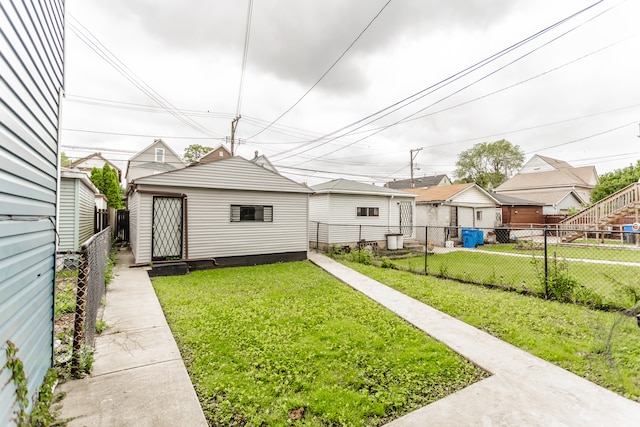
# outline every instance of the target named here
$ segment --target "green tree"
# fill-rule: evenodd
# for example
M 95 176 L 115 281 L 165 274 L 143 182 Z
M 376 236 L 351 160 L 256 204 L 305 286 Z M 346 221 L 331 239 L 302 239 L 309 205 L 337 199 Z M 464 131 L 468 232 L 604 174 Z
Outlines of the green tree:
M 100 193 L 105 194 L 104 188 L 105 188 L 104 184 L 103 171 L 102 169 L 96 167 L 92 168 L 92 169 L 90 178 L 93 183 L 98 189 Z
M 624 168 L 618 169 L 600 176 L 599 183 L 594 188 L 591 193 L 591 203 L 594 203 L 605 198 L 631 184 L 640 180 L 640 161 L 639 159 L 634 167 L 634 165 L 630 165 Z
M 192 144 L 185 148 L 185 152 L 183 158 L 186 162 L 190 163 L 198 161 L 202 157 L 213 149 L 212 147 L 204 146 L 197 144 Z
M 524 161 L 524 153 L 520 147 L 503 139 L 492 143 L 485 142 L 474 145 L 473 147 L 459 154 L 454 174 L 458 179 L 459 182 L 474 182 L 486 189 L 490 190 L 500 185 L 511 175 L 521 167 Z
M 105 163 L 102 169 L 94 167 L 91 172 L 91 180 L 101 193 L 107 197 L 107 205 L 116 209 L 122 209 L 122 192 L 118 180 L 117 171 Z
M 117 209 L 121 209 L 122 207 L 121 193 L 116 170 L 112 168 L 105 162 L 102 172 L 104 182 L 105 190 L 104 194 L 107 198 L 107 202 L 108 206 Z
M 63 167 L 67 167 L 73 163 L 71 159 L 67 156 L 65 152 L 63 152 L 65 151 L 61 152 L 61 166 Z

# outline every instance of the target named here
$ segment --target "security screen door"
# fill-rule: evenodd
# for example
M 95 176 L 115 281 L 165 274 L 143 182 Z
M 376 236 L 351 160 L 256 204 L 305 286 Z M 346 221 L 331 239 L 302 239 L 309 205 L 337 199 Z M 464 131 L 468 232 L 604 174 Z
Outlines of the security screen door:
M 183 197 L 167 197 L 153 196 L 153 203 L 152 254 L 152 260 L 162 260 L 170 258 L 182 259 L 183 236 L 182 234 L 183 226 Z

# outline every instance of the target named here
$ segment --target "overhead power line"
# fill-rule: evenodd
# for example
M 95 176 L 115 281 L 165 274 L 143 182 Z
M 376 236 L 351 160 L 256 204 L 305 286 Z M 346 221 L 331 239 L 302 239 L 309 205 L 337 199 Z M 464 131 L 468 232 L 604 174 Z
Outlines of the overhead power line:
M 383 6 L 358 35 L 343 52 L 333 63 L 320 77 L 296 102 L 265 127 L 255 134 L 246 140 L 249 140 L 259 135 L 268 129 L 282 118 L 298 105 L 325 77 L 338 63 L 342 59 L 369 28 L 391 2 L 393 0 L 388 0 Z
M 320 147 L 332 141 L 350 134 L 355 130 L 359 130 L 365 126 L 415 102 L 425 96 L 445 87 L 462 78 L 486 66 L 500 58 L 514 51 L 538 38 L 550 31 L 598 5 L 605 0 L 599 0 L 591 5 L 582 9 L 555 23 L 542 29 L 520 41 L 505 48 L 444 79 L 421 90 L 365 117 L 328 134 L 316 141 L 317 145 L 305 149 L 297 152 L 288 151 L 279 154 L 283 154 L 286 156 L 278 160 L 283 160 Z M 348 145 L 350 146 L 380 132 L 380 130 L 366 137 L 360 139 Z M 348 131 L 336 136 L 332 136 L 355 126 L 354 130 Z M 331 151 L 333 152 L 323 154 L 323 156 L 333 153 L 338 150 Z M 391 126 L 387 126 L 381 129 L 386 129 Z
M 164 108 L 180 121 L 202 133 L 218 137 L 221 136 L 214 133 L 180 112 L 179 110 L 152 88 L 138 76 L 77 19 L 70 14 L 67 23 L 68 28 L 86 45 L 120 74 L 142 92 L 160 106 Z

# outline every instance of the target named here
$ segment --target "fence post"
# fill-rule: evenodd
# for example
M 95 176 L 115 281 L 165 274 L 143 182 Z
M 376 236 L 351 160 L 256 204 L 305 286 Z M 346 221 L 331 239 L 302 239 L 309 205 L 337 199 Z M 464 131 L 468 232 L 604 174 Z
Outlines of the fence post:
M 362 225 L 359 225 L 359 232 L 358 245 L 362 240 Z
M 428 241 L 429 243 L 428 236 L 428 226 L 425 226 L 425 238 L 424 257 L 424 269 L 425 275 L 428 275 L 427 269 L 427 265 L 428 245 Z
M 549 298 L 548 267 L 548 250 L 547 245 L 548 247 L 547 235 L 548 227 L 543 228 L 543 233 L 544 239 L 543 237 L 544 261 L 544 285 L 545 299 Z
M 320 222 L 317 223 L 316 238 L 316 253 L 319 253 L 319 234 Z
M 73 350 L 72 349 L 71 371 L 73 376 L 78 376 L 81 371 L 80 362 L 84 338 L 84 332 L 86 316 L 86 296 L 88 283 L 89 269 L 88 256 L 86 248 L 79 252 L 79 260 L 76 299 L 76 305 L 74 323 Z

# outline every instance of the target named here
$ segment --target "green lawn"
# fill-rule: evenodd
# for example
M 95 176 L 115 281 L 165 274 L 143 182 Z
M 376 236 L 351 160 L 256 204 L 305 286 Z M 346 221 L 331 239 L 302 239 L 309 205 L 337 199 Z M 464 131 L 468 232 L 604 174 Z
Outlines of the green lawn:
M 544 281 L 541 276 L 544 270 L 543 258 L 539 258 L 535 262 L 533 256 L 542 256 L 541 251 L 523 251 L 527 256 L 517 257 L 504 254 L 469 251 L 455 251 L 444 254 L 433 254 L 426 257 L 428 275 L 440 276 L 480 284 L 488 284 L 525 290 L 544 295 Z M 574 300 L 590 305 L 625 309 L 636 305 L 640 299 L 640 266 L 629 266 L 618 264 L 598 264 L 567 259 L 567 273 L 580 284 Z M 391 260 L 395 265 L 403 269 L 423 274 L 425 270 L 425 260 L 423 255 L 402 259 Z M 555 259 L 562 264 L 564 258 L 559 256 Z M 553 264 L 554 258 L 550 257 L 548 262 Z
M 559 257 L 570 259 L 580 259 L 603 260 L 623 262 L 631 262 L 640 263 L 640 250 L 632 249 L 631 248 L 623 249 L 619 247 L 595 246 L 577 246 L 557 245 L 549 244 L 547 250 L 550 257 L 554 252 Z M 495 252 L 513 253 L 529 255 L 533 253 L 537 255 L 543 255 L 543 249 L 533 250 L 516 249 L 514 244 L 498 244 L 494 245 L 487 245 L 479 246 L 477 249 Z
M 605 312 L 574 305 L 550 301 L 495 289 L 491 289 L 428 276 L 420 276 L 406 272 L 343 261 L 348 266 L 450 315 L 490 333 L 510 343 L 631 399 L 640 401 L 640 331 L 634 319 L 615 313 Z
M 291 263 L 193 272 L 187 276 L 154 278 L 153 283 L 210 424 L 227 426 L 242 425 L 354 425 L 380 425 L 484 378 L 487 374 L 369 299 L 308 262 Z

